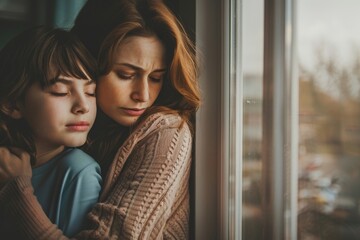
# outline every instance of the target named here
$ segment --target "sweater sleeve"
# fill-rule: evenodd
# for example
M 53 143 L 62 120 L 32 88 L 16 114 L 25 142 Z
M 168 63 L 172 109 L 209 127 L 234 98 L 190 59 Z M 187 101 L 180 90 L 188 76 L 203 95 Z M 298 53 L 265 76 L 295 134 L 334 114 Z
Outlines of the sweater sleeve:
M 101 178 L 99 165 L 82 152 L 73 149 L 71 157 L 63 158 L 55 167 L 59 169 L 65 169 L 63 173 L 62 170 L 56 173 L 60 176 L 56 181 L 60 184 L 61 192 L 57 188 L 49 189 L 45 191 L 54 191 L 53 194 L 58 195 L 60 200 L 55 205 L 58 216 L 57 220 L 60 227 L 67 236 L 72 236 L 77 233 L 82 229 L 86 229 L 88 225 L 86 216 L 93 206 L 98 200 L 99 193 L 101 189 Z M 29 177 L 18 177 L 4 186 L 0 194 L 0 236 L 10 236 L 5 239 L 57 239 L 63 235 L 50 221 L 40 206 L 36 197 Z
M 188 203 L 186 203 L 188 195 L 188 183 L 190 167 L 192 138 L 188 127 L 185 123 L 182 128 L 164 128 L 146 137 L 136 145 L 109 194 L 102 203 L 97 203 L 89 215 L 92 223 L 90 230 L 84 230 L 74 238 L 78 239 L 161 239 L 165 238 L 186 239 L 188 235 Z M 7 206 L 11 211 L 9 220 L 15 224 L 27 239 L 49 240 L 56 239 L 67 239 L 57 227 L 49 221 L 33 193 L 30 178 L 15 178 L 0 191 L 0 206 Z M 185 205 L 184 212 L 179 208 Z
M 0 191 L 0 206 L 1 218 L 6 217 L 6 222 L 8 226 L 16 226 L 15 231 L 9 231 L 4 234 L 11 239 L 60 239 L 67 239 L 57 227 L 51 223 L 38 202 L 31 184 L 31 177 L 24 177 L 15 178 L 7 183 Z M 8 236 L 8 234 L 17 234 L 14 236 Z M 2 222 L 5 219 L 1 219 Z
M 186 124 L 183 128 L 165 128 L 150 135 L 139 143 L 127 160 L 121 175 L 117 180 L 105 202 L 97 205 L 90 215 L 91 219 L 100 227 L 92 233 L 95 240 L 103 236 L 111 238 L 116 236 L 120 239 L 161 239 L 165 238 L 182 239 L 188 239 L 188 185 L 190 166 L 192 137 Z M 184 208 L 183 212 L 180 208 Z

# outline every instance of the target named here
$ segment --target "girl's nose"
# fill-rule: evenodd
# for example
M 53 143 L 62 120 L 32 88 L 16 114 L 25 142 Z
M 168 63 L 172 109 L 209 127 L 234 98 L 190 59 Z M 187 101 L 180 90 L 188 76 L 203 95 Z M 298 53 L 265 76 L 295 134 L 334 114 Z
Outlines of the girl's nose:
M 75 97 L 72 109 L 72 112 L 76 114 L 83 114 L 89 112 L 90 106 L 89 102 L 86 97 L 85 94 L 77 94 L 77 96 Z

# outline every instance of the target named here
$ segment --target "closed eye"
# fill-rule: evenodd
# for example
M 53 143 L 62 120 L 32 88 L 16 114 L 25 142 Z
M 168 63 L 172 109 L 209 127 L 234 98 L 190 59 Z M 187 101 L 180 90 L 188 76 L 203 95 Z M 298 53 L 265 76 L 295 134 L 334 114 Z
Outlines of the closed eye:
M 126 74 L 121 72 L 117 72 L 117 76 L 122 79 L 127 80 L 133 79 L 132 78 L 136 75 L 132 74 Z
M 68 94 L 68 92 L 50 92 L 51 95 L 60 97 L 65 96 L 69 95 Z
M 154 82 L 160 82 L 164 79 L 161 77 L 162 78 L 153 77 L 148 77 Z
M 85 94 L 92 97 L 95 97 L 96 96 L 94 91 L 94 93 L 93 93 L 89 92 Z
M 157 70 L 153 72 L 149 75 L 149 77 L 153 82 L 157 83 L 161 83 L 164 79 L 166 72 L 166 70 L 164 69 L 161 69 Z

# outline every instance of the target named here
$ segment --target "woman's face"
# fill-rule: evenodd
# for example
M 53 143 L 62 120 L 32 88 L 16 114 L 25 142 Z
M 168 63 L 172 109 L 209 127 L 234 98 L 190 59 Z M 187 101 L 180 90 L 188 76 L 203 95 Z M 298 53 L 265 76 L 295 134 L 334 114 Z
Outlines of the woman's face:
M 132 36 L 126 38 L 118 47 L 114 59 L 114 63 L 109 73 L 101 77 L 97 85 L 97 99 L 98 105 L 106 115 L 118 123 L 124 126 L 131 126 L 144 112 L 148 107 L 152 106 L 159 94 L 163 84 L 164 77 L 167 67 L 165 59 L 165 48 L 159 39 L 155 37 L 148 37 Z

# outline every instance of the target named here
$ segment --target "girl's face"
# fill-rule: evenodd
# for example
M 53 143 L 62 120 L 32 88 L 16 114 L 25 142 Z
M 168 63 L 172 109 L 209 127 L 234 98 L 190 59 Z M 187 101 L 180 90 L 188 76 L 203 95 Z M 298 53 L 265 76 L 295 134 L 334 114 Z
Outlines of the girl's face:
M 163 81 L 167 66 L 165 59 L 165 48 L 158 38 L 154 37 L 145 37 L 134 36 L 125 38 L 123 42 L 118 46 L 113 65 L 110 72 L 107 75 L 101 76 L 97 86 L 97 101 L 99 106 L 105 114 L 121 125 L 126 126 L 131 126 L 144 112 L 148 107 L 152 106 L 159 94 L 163 84 Z
M 49 86 L 42 88 L 39 83 L 33 84 L 26 93 L 24 101 L 19 104 L 19 110 L 22 118 L 26 120 L 32 130 L 37 152 L 41 152 L 48 151 L 56 147 L 64 146 L 75 147 L 83 145 L 87 139 L 87 135 L 94 122 L 96 114 L 95 82 L 87 80 L 70 77 L 61 76 Z

